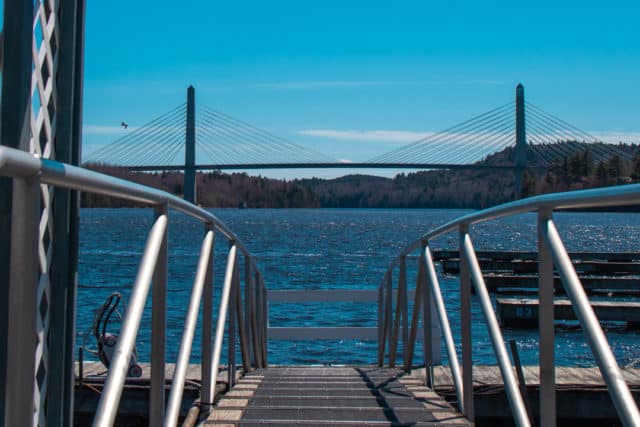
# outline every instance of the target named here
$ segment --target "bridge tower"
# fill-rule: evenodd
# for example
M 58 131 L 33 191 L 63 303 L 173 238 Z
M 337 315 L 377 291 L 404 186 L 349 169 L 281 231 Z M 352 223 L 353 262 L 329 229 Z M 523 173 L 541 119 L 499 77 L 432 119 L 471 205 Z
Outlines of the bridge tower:
M 524 86 L 520 83 L 516 86 L 515 117 L 515 137 L 516 141 L 515 146 L 515 188 L 514 192 L 517 199 L 521 198 L 522 194 L 522 186 L 524 173 L 527 163 L 527 144 L 526 139 L 525 116 L 524 93 Z
M 186 128 L 185 161 L 185 166 L 183 184 L 183 189 L 184 199 L 192 203 L 196 203 L 196 181 L 195 158 L 195 90 L 193 86 L 189 86 L 187 90 Z

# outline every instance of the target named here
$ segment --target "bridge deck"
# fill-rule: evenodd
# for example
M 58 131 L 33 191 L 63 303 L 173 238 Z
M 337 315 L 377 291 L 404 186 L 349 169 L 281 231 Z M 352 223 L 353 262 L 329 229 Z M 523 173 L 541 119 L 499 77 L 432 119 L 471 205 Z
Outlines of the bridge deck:
M 272 367 L 250 372 L 221 398 L 206 420 L 200 425 L 249 426 L 291 425 L 320 426 L 338 425 L 401 426 L 408 425 L 431 426 L 470 426 L 469 421 L 457 412 L 452 406 L 423 384 L 423 380 L 397 369 L 366 367 Z

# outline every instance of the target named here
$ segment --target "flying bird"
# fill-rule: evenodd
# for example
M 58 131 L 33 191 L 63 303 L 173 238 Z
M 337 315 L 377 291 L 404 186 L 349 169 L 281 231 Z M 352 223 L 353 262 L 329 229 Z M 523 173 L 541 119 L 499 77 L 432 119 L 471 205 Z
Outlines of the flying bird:
M 128 124 L 123 121 L 122 120 L 121 125 L 124 129 L 127 129 L 128 128 Z

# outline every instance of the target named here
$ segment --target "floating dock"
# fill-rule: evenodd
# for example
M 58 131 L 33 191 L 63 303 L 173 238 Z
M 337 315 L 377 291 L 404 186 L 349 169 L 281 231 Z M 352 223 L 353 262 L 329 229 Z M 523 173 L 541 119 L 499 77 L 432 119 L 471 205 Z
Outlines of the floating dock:
M 498 298 L 496 302 L 497 313 L 502 325 L 506 327 L 519 328 L 537 328 L 538 324 L 538 309 L 539 301 L 534 299 Z M 640 302 L 624 301 L 591 301 L 591 305 L 600 321 L 607 321 L 626 322 L 628 329 L 640 329 Z M 554 300 L 554 312 L 556 320 L 577 320 L 571 302 L 567 300 Z

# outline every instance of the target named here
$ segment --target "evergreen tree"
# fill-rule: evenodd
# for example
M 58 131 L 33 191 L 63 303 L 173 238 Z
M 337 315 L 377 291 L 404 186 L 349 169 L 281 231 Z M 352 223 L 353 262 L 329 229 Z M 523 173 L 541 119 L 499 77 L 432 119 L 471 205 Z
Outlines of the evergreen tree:
M 603 186 L 607 184 L 607 171 L 602 161 L 601 160 L 598 164 L 596 171 L 596 175 L 597 183 L 599 186 Z
M 637 152 L 633 159 L 632 164 L 632 169 L 631 178 L 635 181 L 640 181 L 640 151 L 638 152 Z
M 582 160 L 583 168 L 582 175 L 584 176 L 588 176 L 592 173 L 594 164 L 593 155 L 590 149 L 588 147 L 583 153 Z
M 607 165 L 607 174 L 610 179 L 615 183 L 619 182 L 620 179 L 623 175 L 623 165 L 622 160 L 619 155 L 614 155 L 609 161 Z

